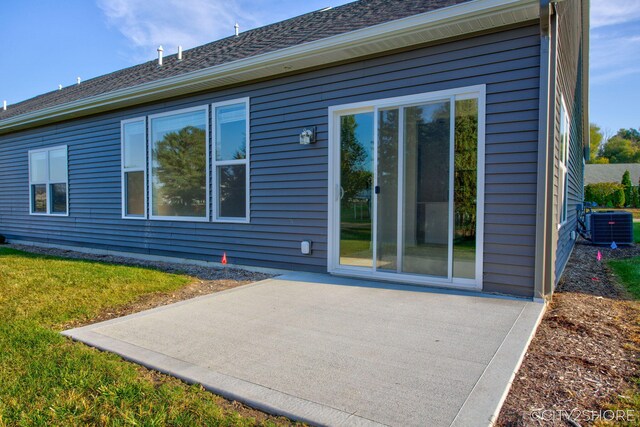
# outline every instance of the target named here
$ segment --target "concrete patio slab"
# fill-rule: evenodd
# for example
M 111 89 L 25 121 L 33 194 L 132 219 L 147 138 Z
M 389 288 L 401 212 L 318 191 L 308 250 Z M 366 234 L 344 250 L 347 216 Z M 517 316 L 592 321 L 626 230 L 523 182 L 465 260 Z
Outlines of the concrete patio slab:
M 290 273 L 276 278 L 65 332 L 67 336 L 192 383 L 199 383 L 214 392 L 265 411 L 318 425 L 391 425 L 468 426 L 489 425 L 497 414 L 544 310 L 543 303 L 471 293 L 385 284 L 318 274 Z

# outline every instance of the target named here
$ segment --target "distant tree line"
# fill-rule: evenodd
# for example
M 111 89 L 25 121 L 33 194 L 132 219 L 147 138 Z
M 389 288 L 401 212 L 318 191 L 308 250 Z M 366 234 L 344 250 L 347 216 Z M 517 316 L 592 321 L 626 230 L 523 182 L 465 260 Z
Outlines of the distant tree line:
M 640 208 L 640 181 L 636 187 L 631 181 L 629 171 L 625 171 L 623 175 L 620 183 L 612 182 L 596 183 L 585 185 L 585 201 L 590 202 L 595 202 L 598 206 L 614 208 Z
M 593 123 L 590 126 L 590 157 L 587 163 L 597 164 L 620 163 L 640 163 L 640 130 L 632 128 L 626 129 L 621 129 L 613 136 L 607 137 L 600 127 Z

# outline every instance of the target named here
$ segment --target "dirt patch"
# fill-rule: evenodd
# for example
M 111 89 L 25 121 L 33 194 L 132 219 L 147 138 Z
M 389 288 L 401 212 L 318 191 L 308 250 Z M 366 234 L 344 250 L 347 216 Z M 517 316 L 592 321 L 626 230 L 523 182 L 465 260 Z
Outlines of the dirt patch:
M 609 248 L 599 248 L 580 243 L 575 248 L 566 270 L 544 318 L 531 344 L 502 409 L 497 424 L 503 426 L 576 425 L 558 415 L 543 421 L 537 418 L 543 410 L 552 411 L 600 411 L 633 386 L 632 379 L 640 374 L 639 351 L 637 340 L 639 335 L 640 303 L 631 300 L 607 267 L 605 261 L 614 258 L 619 259 L 640 255 L 640 247 L 630 247 L 613 250 Z M 590 425 L 583 418 L 575 420 L 582 425 Z M 598 250 L 602 255 L 602 261 L 597 260 Z

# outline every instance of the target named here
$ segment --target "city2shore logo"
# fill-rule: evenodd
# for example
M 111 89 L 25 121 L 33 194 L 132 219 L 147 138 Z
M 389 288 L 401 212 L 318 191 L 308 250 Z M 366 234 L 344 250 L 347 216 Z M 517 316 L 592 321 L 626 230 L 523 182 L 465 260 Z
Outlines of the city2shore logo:
M 538 409 L 524 414 L 532 420 L 549 422 L 558 421 L 589 422 L 606 421 L 629 422 L 640 421 L 640 418 L 635 410 L 588 410 L 572 409 L 572 410 Z

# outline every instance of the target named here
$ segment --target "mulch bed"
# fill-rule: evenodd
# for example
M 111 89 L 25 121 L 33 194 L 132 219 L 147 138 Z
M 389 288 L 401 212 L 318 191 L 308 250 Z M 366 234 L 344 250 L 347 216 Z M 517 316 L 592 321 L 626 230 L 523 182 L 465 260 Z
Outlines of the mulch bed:
M 591 246 L 583 242 L 578 242 L 556 292 L 531 344 L 502 409 L 497 424 L 501 426 L 580 425 L 589 425 L 592 421 L 585 421 L 588 417 L 582 411 L 601 411 L 634 387 L 631 380 L 640 375 L 640 342 L 640 303 L 633 301 L 621 286 L 606 265 L 606 260 L 640 256 L 640 245 L 613 249 Z M 577 415 L 582 414 L 582 419 L 569 419 L 557 411 L 567 411 Z M 597 260 L 597 251 L 602 253 L 602 261 Z

